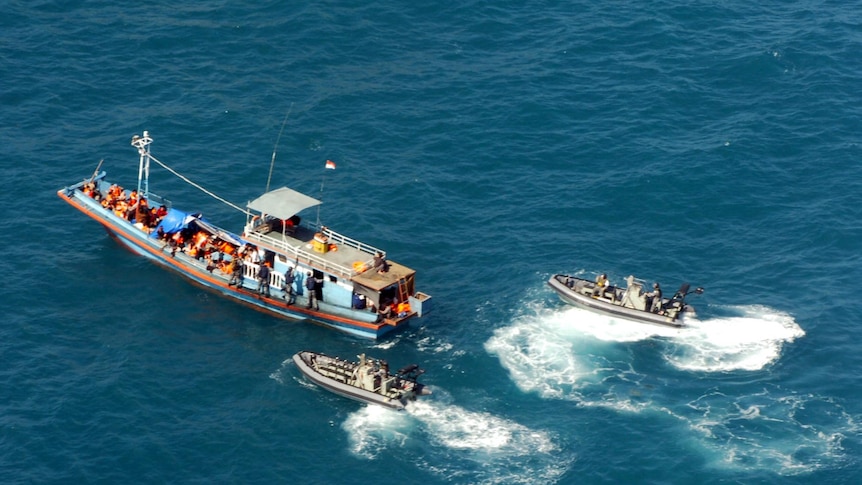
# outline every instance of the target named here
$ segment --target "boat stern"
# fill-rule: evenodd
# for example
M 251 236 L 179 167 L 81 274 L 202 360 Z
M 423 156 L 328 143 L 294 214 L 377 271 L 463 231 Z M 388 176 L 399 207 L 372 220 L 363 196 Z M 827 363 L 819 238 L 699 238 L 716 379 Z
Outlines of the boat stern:
M 411 308 L 416 314 L 416 316 L 420 318 L 431 310 L 432 306 L 431 301 L 431 295 L 429 295 L 420 291 L 418 291 L 410 296 L 408 300 Z

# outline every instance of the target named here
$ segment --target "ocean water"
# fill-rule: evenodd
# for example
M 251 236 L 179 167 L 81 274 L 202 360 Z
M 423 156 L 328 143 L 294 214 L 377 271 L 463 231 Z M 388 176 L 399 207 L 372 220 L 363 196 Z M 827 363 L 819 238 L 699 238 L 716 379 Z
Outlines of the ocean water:
M 4 175 L 0 237 L 5 296 L 0 301 L 0 483 L 489 483 L 856 483 L 862 474 L 860 433 L 862 377 L 860 254 L 862 235 L 862 94 L 862 9 L 844 2 L 451 2 L 195 2 L 11 1 L 0 16 L 0 158 Z M 433 296 L 434 310 L 405 331 L 379 342 L 355 339 L 314 325 L 281 321 L 213 295 L 122 249 L 94 222 L 57 199 L 56 190 L 90 176 L 101 160 L 111 179 L 135 182 L 138 158 L 129 137 L 150 130 L 155 156 L 227 200 L 242 204 L 264 192 L 274 152 L 273 186 L 288 185 L 324 201 L 319 218 L 332 228 L 387 250 L 392 258 L 418 270 L 418 287 Z M 618 284 L 630 273 L 670 288 L 686 280 L 707 290 L 693 299 L 699 318 L 682 330 L 645 327 L 564 306 L 544 283 L 560 272 L 591 276 L 604 271 Z M 364 351 L 398 366 L 418 362 L 435 394 L 399 413 L 373 408 L 325 392 L 302 379 L 289 358 L 305 348 L 350 358 Z M 163 171 L 152 170 L 150 189 L 228 228 L 240 229 L 244 216 Z M 325 159 L 336 161 L 336 171 L 324 171 Z

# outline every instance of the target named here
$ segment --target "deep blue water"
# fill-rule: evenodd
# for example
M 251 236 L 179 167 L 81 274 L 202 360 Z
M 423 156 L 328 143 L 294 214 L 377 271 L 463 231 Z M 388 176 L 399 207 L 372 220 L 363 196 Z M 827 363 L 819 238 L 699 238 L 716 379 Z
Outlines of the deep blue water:
M 440 5 L 403 2 L 12 2 L 0 17 L 0 158 L 3 170 L 0 268 L 5 276 L 0 348 L 0 479 L 4 483 L 366 483 L 855 483 L 862 474 L 860 300 L 862 69 L 862 10 L 842 2 L 456 2 Z M 89 176 L 102 158 L 111 179 L 135 181 L 138 159 L 129 137 L 149 129 L 156 157 L 228 200 L 242 204 L 264 191 L 274 146 L 279 143 L 272 186 L 288 185 L 325 201 L 319 217 L 330 227 L 387 250 L 392 258 L 418 270 L 419 288 L 433 295 L 434 311 L 394 337 L 373 343 L 308 324 L 278 321 L 193 286 L 119 247 L 99 226 L 55 197 L 58 189 Z M 608 275 L 618 284 L 630 273 L 671 287 L 685 281 L 707 288 L 695 301 L 700 318 L 683 331 L 647 328 L 565 307 L 544 283 L 557 272 Z M 349 357 L 365 351 L 397 365 L 420 363 L 435 394 L 400 415 L 340 398 L 307 384 L 288 359 L 303 348 Z M 237 231 L 244 216 L 156 169 L 150 189 Z M 326 158 L 337 162 L 335 172 L 322 169 Z

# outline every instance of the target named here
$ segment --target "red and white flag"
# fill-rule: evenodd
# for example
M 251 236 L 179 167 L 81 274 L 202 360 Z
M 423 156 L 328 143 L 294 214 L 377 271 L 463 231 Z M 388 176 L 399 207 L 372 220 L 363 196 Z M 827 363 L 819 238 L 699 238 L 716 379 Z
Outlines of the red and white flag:
M 330 160 L 326 160 L 325 167 L 327 169 L 336 169 L 336 163 Z

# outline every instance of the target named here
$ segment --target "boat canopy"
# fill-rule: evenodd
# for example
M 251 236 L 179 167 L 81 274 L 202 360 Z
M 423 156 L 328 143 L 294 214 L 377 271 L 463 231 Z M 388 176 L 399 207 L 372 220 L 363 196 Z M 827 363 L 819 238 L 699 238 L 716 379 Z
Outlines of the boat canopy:
M 248 208 L 281 219 L 286 220 L 304 210 L 321 204 L 321 202 L 313 198 L 301 193 L 287 187 L 283 187 L 264 194 L 248 204 Z
M 199 217 L 195 217 L 194 221 L 199 227 L 209 232 L 220 239 L 236 246 L 242 246 L 244 243 L 239 236 L 212 225 Z

